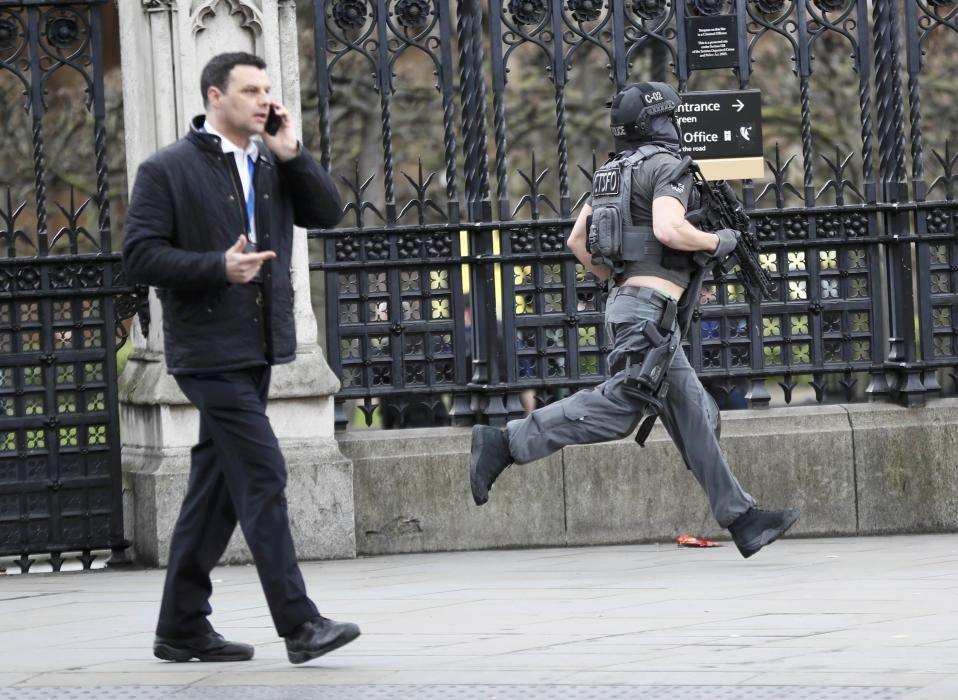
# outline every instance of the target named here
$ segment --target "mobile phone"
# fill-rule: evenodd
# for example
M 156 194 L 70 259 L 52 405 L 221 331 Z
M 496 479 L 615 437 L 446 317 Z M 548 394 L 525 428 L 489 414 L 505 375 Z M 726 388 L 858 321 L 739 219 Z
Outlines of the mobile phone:
M 264 129 L 266 133 L 272 136 L 277 133 L 282 125 L 282 118 L 276 113 L 275 109 L 271 106 L 266 120 Z

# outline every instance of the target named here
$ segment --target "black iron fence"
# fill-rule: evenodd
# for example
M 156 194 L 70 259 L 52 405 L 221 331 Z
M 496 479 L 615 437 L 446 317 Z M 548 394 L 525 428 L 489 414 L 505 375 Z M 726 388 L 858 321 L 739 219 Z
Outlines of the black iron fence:
M 318 249 L 312 267 L 323 274 L 328 360 L 342 378 L 338 421 L 347 422 L 346 403 L 355 400 L 371 421 L 378 410 L 385 424 L 446 420 L 496 422 L 520 413 L 530 391 L 541 401 L 599 382 L 607 373 L 601 291 L 563 245 L 607 144 L 605 100 L 633 78 L 671 79 L 682 89 L 759 88 L 765 105 L 767 179 L 740 185 L 776 287 L 773 300 L 749 304 L 735 275 L 708 283 L 687 349 L 695 368 L 718 391 L 740 387 L 754 406 L 810 388 L 817 401 L 862 394 L 914 404 L 956 389 L 958 291 L 953 104 L 958 98 L 949 63 L 958 39 L 958 4 L 952 0 L 699 0 L 672 2 L 664 0 L 329 0 L 315 5 L 317 96 L 322 159 L 336 170 L 349 203 L 342 228 L 309 234 Z M 99 550 L 123 557 L 121 474 L 115 355 L 137 301 L 122 274 L 111 236 L 101 33 L 101 0 L 0 0 L 0 99 L 5 131 L 0 190 L 0 555 L 27 571 L 40 553 L 56 568 L 73 555 L 87 568 Z M 734 71 L 692 71 L 687 61 L 686 18 L 711 13 L 734 15 L 741 55 Z M 81 177 L 62 170 L 50 146 L 82 156 L 89 171 Z
M 740 192 L 752 217 L 775 288 L 773 300 L 749 304 L 734 274 L 707 284 L 686 351 L 704 380 L 721 391 L 742 385 L 749 405 L 769 404 L 774 390 L 788 403 L 800 386 L 824 402 L 836 386 L 843 401 L 860 394 L 920 405 L 926 396 L 955 391 L 958 246 L 956 231 L 954 131 L 948 69 L 939 58 L 956 50 L 958 7 L 953 0 L 642 0 L 609 2 L 604 0 L 333 0 L 315 3 L 317 93 L 323 161 L 337 172 L 350 205 L 342 228 L 309 234 L 322 248 L 311 266 L 324 274 L 329 362 L 342 378 L 339 405 L 355 399 L 370 421 L 378 409 L 386 423 L 404 424 L 415 407 L 435 419 L 446 395 L 456 422 L 500 421 L 521 411 L 521 393 L 535 389 L 540 400 L 601 381 L 606 373 L 601 291 L 563 246 L 577 210 L 588 194 L 596 156 L 606 148 L 604 101 L 633 79 L 670 79 L 681 89 L 757 88 L 763 91 L 768 179 L 742 182 Z M 732 70 L 689 70 L 686 30 L 689 16 L 734 15 L 739 49 L 738 65 Z M 338 147 L 358 121 L 357 98 L 373 94 L 366 140 L 351 151 Z M 924 84 L 934 99 L 922 102 Z
M 0 481 L 0 557 L 14 556 L 21 571 L 29 570 L 37 554 L 45 554 L 55 572 L 69 555 L 89 569 L 97 550 L 108 550 L 121 559 L 124 550 L 115 353 L 127 337 L 121 321 L 134 313 L 133 290 L 122 282 L 118 255 L 112 248 L 107 166 L 100 7 L 104 0 L 44 2 L 0 0 L 0 81 L 6 145 L 23 144 L 32 155 L 33 177 L 30 185 L 17 178 L 10 160 L 0 174 Z M 47 160 L 47 138 L 85 154 L 89 173 L 64 173 L 58 162 Z M 79 202 L 70 178 L 83 178 L 95 183 L 95 195 Z M 78 100 L 65 108 L 50 110 L 51 100 Z

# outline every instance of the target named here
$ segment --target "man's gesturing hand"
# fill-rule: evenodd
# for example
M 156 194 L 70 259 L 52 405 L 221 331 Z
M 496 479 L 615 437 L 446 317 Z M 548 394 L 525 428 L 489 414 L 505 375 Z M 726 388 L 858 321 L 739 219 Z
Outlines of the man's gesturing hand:
M 264 262 L 277 256 L 274 251 L 266 251 L 254 253 L 244 253 L 247 243 L 246 235 L 241 235 L 238 239 L 225 253 L 225 267 L 227 280 L 231 283 L 247 283 L 256 276 Z

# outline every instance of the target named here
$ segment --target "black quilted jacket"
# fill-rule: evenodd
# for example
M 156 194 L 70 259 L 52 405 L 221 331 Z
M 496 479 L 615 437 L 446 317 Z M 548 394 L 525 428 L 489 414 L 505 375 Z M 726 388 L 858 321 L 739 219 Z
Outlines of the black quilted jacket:
M 342 203 L 332 179 L 303 148 L 291 161 L 281 162 L 263 145 L 255 167 L 256 225 L 259 250 L 275 250 L 277 257 L 265 263 L 261 272 L 262 284 L 228 284 L 225 275 L 225 252 L 247 228 L 245 202 L 233 155 L 223 153 L 218 138 L 199 130 L 205 117 L 198 116 L 188 136 L 154 154 L 139 167 L 130 200 L 123 244 L 123 260 L 128 281 L 156 286 L 163 308 L 163 328 L 168 371 L 176 375 L 220 372 L 292 361 L 296 349 L 291 272 L 293 225 L 309 228 L 332 227 L 342 218 Z

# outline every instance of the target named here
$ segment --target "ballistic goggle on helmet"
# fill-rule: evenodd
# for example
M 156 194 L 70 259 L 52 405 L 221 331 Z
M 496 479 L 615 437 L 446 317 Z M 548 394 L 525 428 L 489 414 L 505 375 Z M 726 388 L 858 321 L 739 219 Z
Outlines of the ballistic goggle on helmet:
M 653 117 L 674 113 L 682 101 L 676 90 L 666 83 L 658 82 L 640 82 L 628 86 L 616 94 L 610 104 L 610 122 L 613 137 L 634 141 L 649 137 L 652 133 L 651 124 Z

